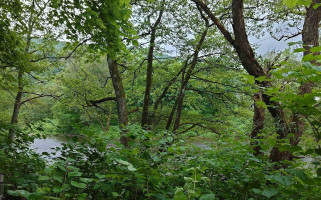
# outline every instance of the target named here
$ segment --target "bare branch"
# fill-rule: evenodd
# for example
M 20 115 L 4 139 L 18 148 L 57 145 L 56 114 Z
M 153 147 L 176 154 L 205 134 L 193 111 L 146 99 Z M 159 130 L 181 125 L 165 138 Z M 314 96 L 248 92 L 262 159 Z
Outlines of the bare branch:
M 278 38 L 271 33 L 270 34 L 272 38 L 278 41 L 282 41 L 280 40 L 285 39 L 284 41 L 286 41 L 293 38 L 298 36 L 302 34 L 301 30 L 300 32 L 296 33 L 297 34 L 287 35 L 282 35 L 282 36 Z

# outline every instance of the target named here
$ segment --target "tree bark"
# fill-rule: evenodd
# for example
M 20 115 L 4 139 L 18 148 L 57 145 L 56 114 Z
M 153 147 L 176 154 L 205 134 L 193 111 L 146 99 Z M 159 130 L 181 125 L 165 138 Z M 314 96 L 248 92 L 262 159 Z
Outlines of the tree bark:
M 152 85 L 153 62 L 156 34 L 157 28 L 161 21 L 162 16 L 164 11 L 164 6 L 162 3 L 161 7 L 162 5 L 161 11 L 160 9 L 158 17 L 152 28 L 151 33 L 150 43 L 148 55 L 148 60 L 147 58 L 148 63 L 147 67 L 146 84 L 144 99 L 143 107 L 142 118 L 141 126 L 144 128 L 148 129 L 149 123 L 149 111 L 150 97 Z
M 112 78 L 112 81 L 115 92 L 117 105 L 118 117 L 119 123 L 119 127 L 121 131 L 121 136 L 120 140 L 122 144 L 126 147 L 128 147 L 129 138 L 126 136 L 126 132 L 125 129 L 128 124 L 128 115 L 126 103 L 126 96 L 121 77 L 119 72 L 117 63 L 116 61 L 111 59 L 107 56 L 107 60 L 110 74 Z
M 265 108 L 258 106 L 256 102 L 262 100 L 262 92 L 258 92 L 253 96 L 254 104 L 254 108 L 253 125 L 253 129 L 251 133 L 252 140 L 253 139 L 259 139 L 262 137 L 258 137 L 258 134 L 263 130 L 264 126 L 265 112 Z M 261 148 L 258 144 L 258 142 L 253 142 L 252 144 L 254 152 L 254 156 L 255 154 L 256 156 L 262 154 L 261 149 Z

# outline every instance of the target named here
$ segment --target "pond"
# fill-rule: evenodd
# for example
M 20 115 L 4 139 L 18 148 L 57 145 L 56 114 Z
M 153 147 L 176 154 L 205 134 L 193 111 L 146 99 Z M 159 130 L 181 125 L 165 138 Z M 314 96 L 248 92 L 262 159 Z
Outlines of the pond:
M 53 152 L 55 152 L 55 148 L 58 147 L 62 147 L 62 143 L 67 143 L 68 141 L 67 137 L 62 135 L 50 135 L 45 138 L 38 138 L 34 139 L 34 141 L 30 146 L 31 149 L 34 149 L 35 152 L 41 155 L 42 155 L 43 152 L 47 152 L 50 154 Z M 59 156 L 59 151 L 58 154 L 55 156 Z

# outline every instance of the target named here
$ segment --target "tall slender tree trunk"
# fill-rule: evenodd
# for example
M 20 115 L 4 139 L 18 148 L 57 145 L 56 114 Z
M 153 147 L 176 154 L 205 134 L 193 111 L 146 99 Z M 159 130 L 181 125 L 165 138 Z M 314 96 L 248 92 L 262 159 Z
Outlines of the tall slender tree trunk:
M 121 77 L 119 72 L 117 63 L 116 61 L 111 59 L 107 56 L 107 60 L 110 74 L 112 78 L 112 81 L 115 92 L 117 105 L 118 117 L 119 123 L 119 127 L 121 131 L 121 138 L 120 140 L 122 144 L 126 147 L 128 147 L 129 138 L 126 136 L 126 132 L 125 129 L 128 124 L 128 113 L 126 103 L 126 96 Z
M 209 27 L 209 22 L 207 18 L 202 15 L 202 13 L 201 12 L 202 17 L 204 20 L 206 25 L 201 37 L 197 45 L 196 46 L 193 56 L 193 61 L 192 59 L 191 65 L 188 69 L 185 76 L 183 74 L 183 78 L 182 83 L 178 97 L 177 108 L 176 117 L 173 129 L 173 133 L 174 132 L 179 128 L 182 111 L 186 88 L 189 81 L 191 77 L 192 73 L 195 68 L 197 64 L 197 60 L 198 58 L 199 52 L 203 44 L 207 34 Z
M 153 63 L 154 51 L 156 35 L 157 27 L 159 26 L 164 10 L 164 2 L 163 0 L 161 11 L 160 9 L 158 17 L 152 28 L 148 56 L 147 62 L 148 61 L 147 69 L 146 82 L 146 86 L 145 90 L 143 107 L 142 118 L 141 126 L 144 128 L 148 129 L 149 123 L 149 108 L 151 92 L 152 85 Z
M 22 104 L 22 98 L 24 91 L 23 92 L 24 88 L 23 78 L 24 72 L 22 68 L 19 68 L 18 71 L 18 90 L 15 100 L 13 112 L 10 124 L 13 126 L 9 129 L 9 133 L 8 137 L 11 142 L 14 138 L 16 133 L 15 128 L 14 126 L 17 125 L 21 106 Z M 32 25 L 32 21 L 33 13 L 31 13 L 28 23 L 29 31 L 27 35 L 26 45 L 25 52 L 28 53 L 31 43 L 31 39 Z
M 20 111 L 21 103 L 23 92 L 23 74 L 22 70 L 19 70 L 18 75 L 18 91 L 16 96 L 15 99 L 14 107 L 11 119 L 11 123 L 10 123 L 12 127 L 10 127 L 9 132 L 9 136 L 8 136 L 11 141 L 14 139 L 16 131 L 14 126 L 18 123 L 18 118 Z

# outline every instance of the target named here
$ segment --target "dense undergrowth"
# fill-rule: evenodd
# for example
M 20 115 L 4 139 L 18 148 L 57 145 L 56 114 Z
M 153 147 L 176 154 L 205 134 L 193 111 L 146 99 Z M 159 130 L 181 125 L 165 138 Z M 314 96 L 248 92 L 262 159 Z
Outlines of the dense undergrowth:
M 213 136 L 200 148 L 184 139 L 165 132 L 148 132 L 136 126 L 129 126 L 128 135 L 133 139 L 130 148 L 124 148 L 114 140 L 109 140 L 101 136 L 96 137 L 90 133 L 90 139 L 81 142 L 73 140 L 57 149 L 60 153 L 56 155 L 51 155 L 44 153 L 40 157 L 27 147 L 35 136 L 31 137 L 21 133 L 13 143 L 7 143 L 3 142 L 0 154 L 1 163 L 0 168 L 6 175 L 6 181 L 5 190 L 11 199 L 147 199 L 198 199 L 205 200 L 222 199 L 226 200 L 243 199 L 300 199 L 313 200 L 320 199 L 321 180 L 313 169 L 321 163 L 315 162 L 308 165 L 299 159 L 289 164 L 286 169 L 275 170 L 275 163 L 270 163 L 266 156 L 257 157 L 253 156 L 248 137 L 239 135 L 226 137 L 222 136 Z M 302 150 L 295 153 L 302 156 Z M 312 156 L 319 152 L 310 152 Z

